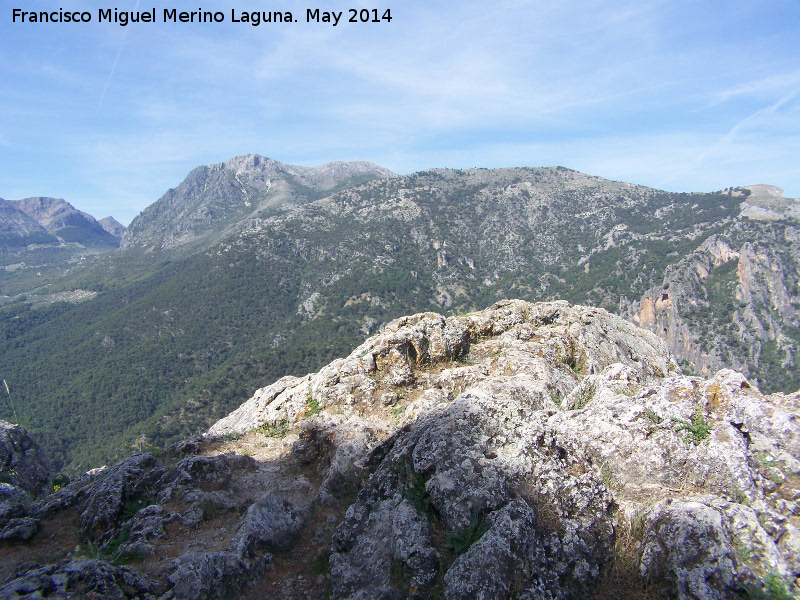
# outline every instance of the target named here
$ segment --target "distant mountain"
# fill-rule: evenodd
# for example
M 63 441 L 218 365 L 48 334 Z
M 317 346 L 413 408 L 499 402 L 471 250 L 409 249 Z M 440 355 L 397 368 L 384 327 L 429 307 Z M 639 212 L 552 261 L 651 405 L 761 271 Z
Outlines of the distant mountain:
M 331 194 L 339 190 L 375 179 L 393 177 L 393 172 L 368 162 L 333 162 L 317 167 L 303 167 L 290 165 L 255 154 L 236 157 L 225 162 L 195 168 L 178 187 L 170 190 L 133 220 L 122 239 L 122 248 L 157 248 L 163 250 L 191 250 L 208 245 L 244 227 L 257 227 L 265 218 Z
M 18 208 L 15 202 L 10 202 L 0 198 L 0 252 L 9 251 L 16 251 L 31 244 L 58 244 L 57 238 L 49 233 L 37 220 Z
M 57 464 L 75 471 L 110 459 L 139 435 L 158 445 L 197 432 L 238 404 L 256 389 L 286 374 L 304 374 L 346 353 L 392 318 L 425 310 L 460 315 L 507 297 L 536 301 L 558 299 L 599 306 L 638 321 L 667 339 L 685 368 L 701 372 L 721 366 L 745 367 L 752 380 L 763 381 L 764 391 L 794 391 L 800 384 L 795 360 L 800 350 L 800 336 L 795 335 L 800 295 L 800 272 L 794 263 L 800 227 L 791 202 L 771 199 L 771 207 L 760 206 L 752 190 L 732 189 L 710 193 L 678 194 L 595 177 L 561 167 L 452 170 L 438 168 L 401 177 L 364 162 L 302 169 L 253 155 L 193 170 L 184 182 L 142 213 L 125 232 L 121 251 L 75 262 L 46 288 L 50 298 L 69 293 L 83 303 L 36 308 L 18 301 L 0 309 L 0 347 L 6 376 L 25 409 L 23 415 Z M 683 316 L 674 329 L 652 314 L 670 300 Z M 761 280 L 750 300 L 736 300 L 736 285 L 748 285 Z M 750 255 L 755 277 L 732 280 Z M 774 311 L 767 291 L 774 289 L 784 308 Z M 717 264 L 702 257 L 728 245 Z M 752 212 L 754 206 L 778 215 L 765 221 Z M 729 337 L 732 322 L 744 332 Z M 0 418 L 11 418 L 2 404 Z
M 108 231 L 92 216 L 76 209 L 63 199 L 44 197 L 32 197 L 14 201 L 0 200 L 0 305 L 22 298 L 28 298 L 33 302 L 49 302 L 48 298 L 60 300 L 67 298 L 82 300 L 92 295 L 83 292 L 66 294 L 60 293 L 52 294 L 49 288 L 62 280 L 72 267 L 90 256 L 110 252 L 119 248 L 120 236 Z M 111 228 L 122 226 L 112 219 Z
M 47 231 L 65 243 L 74 242 L 85 246 L 115 248 L 119 246 L 119 242 L 113 235 L 108 232 L 90 215 L 76 209 L 63 199 L 44 197 L 33 197 L 11 202 L 17 208 L 34 219 Z
M 106 231 L 116 238 L 121 238 L 124 233 L 126 228 L 114 218 L 109 216 L 98 221 L 105 231 Z

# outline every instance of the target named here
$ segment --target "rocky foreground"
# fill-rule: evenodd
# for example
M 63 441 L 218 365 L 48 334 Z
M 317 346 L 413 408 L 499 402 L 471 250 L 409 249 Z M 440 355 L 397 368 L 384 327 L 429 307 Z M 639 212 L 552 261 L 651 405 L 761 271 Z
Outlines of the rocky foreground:
M 305 378 L 285 377 L 263 389 L 201 437 L 181 442 L 162 452 L 141 452 L 112 467 L 92 472 L 53 493 L 46 458 L 23 430 L 7 424 L 0 429 L 0 598 L 136 598 L 187 599 L 250 598 L 418 599 L 715 598 L 791 598 L 800 588 L 800 393 L 764 396 L 740 374 L 726 369 L 709 379 L 683 376 L 663 340 L 603 310 L 557 302 L 537 304 L 504 300 L 481 312 L 447 319 L 431 312 L 397 319 L 346 357 Z

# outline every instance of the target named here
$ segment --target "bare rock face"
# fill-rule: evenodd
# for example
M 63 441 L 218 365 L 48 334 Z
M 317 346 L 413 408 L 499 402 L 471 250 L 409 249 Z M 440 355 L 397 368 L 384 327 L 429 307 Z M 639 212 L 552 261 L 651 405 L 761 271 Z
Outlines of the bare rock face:
M 77 508 L 79 532 L 96 540 L 107 554 L 144 557 L 141 569 L 163 599 L 252 597 L 360 599 L 549 599 L 666 597 L 690 600 L 766 597 L 799 589 L 800 560 L 800 393 L 764 395 L 740 373 L 725 369 L 708 379 L 683 375 L 662 339 L 602 310 L 556 302 L 501 301 L 482 312 L 456 318 L 427 313 L 397 319 L 345 357 L 306 377 L 285 377 L 264 389 L 201 437 L 174 446 L 164 458 L 136 455 L 100 474 L 80 480 L 35 503 L 28 513 L 42 521 Z M 18 499 L 11 491 L 3 496 L 9 525 L 26 532 Z

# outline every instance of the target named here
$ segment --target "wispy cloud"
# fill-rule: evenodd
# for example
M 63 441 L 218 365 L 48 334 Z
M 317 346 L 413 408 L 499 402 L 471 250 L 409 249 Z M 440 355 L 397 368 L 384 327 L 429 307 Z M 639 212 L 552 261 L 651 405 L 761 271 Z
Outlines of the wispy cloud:
M 125 29 L 111 69 L 102 91 L 97 108 L 98 113 L 101 108 L 109 85 L 115 73 L 128 33 L 131 30 L 126 27 Z M 137 12 L 140 4 L 140 0 L 136 0 L 133 12 Z
M 744 96 L 755 96 L 773 95 L 789 90 L 800 91 L 800 69 L 792 72 L 777 74 L 740 84 L 728 89 L 721 90 L 715 93 L 708 105 L 709 109 L 732 99 Z

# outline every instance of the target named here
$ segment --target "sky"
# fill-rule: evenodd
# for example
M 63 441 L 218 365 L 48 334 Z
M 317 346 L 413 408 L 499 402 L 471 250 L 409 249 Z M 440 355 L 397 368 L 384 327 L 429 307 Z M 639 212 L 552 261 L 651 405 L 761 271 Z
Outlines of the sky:
M 434 167 L 564 166 L 594 175 L 673 191 L 698 192 L 759 183 L 781 186 L 789 197 L 800 197 L 800 8 L 798 0 L 676 0 L 472 1 L 401 0 L 353 1 L 179 0 L 0 0 L 0 198 L 13 199 L 39 195 L 60 197 L 98 218 L 112 215 L 125 225 L 199 165 L 225 161 L 236 155 L 256 153 L 291 164 L 313 166 L 336 160 L 368 160 L 402 174 Z M 12 23 L 13 8 L 29 11 L 90 11 L 91 23 Z M 222 23 L 162 23 L 164 9 L 218 11 L 225 17 Z M 156 23 L 98 23 L 99 8 L 123 11 L 156 11 Z M 253 25 L 231 21 L 253 11 L 290 11 L 297 22 Z M 348 23 L 349 9 L 390 10 L 391 22 Z M 305 21 L 308 9 L 343 13 L 338 25 Z

